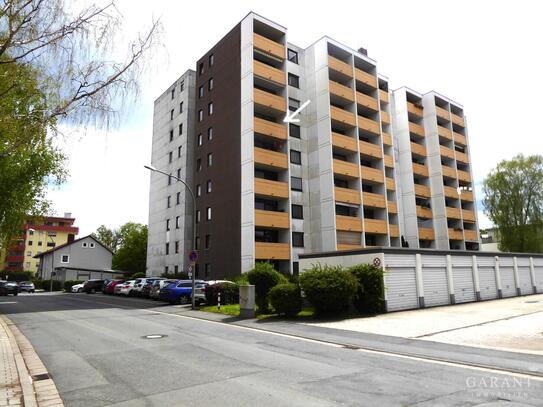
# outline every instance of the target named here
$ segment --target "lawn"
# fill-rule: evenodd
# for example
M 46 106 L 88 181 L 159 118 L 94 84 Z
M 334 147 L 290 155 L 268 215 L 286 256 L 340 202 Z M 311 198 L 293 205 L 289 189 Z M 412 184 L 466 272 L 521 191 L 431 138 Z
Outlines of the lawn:
M 225 315 L 239 316 L 240 308 L 239 304 L 234 304 L 230 305 L 221 305 L 220 309 L 219 311 L 218 306 L 201 306 L 199 311 L 227 314 Z M 306 307 L 302 309 L 302 311 L 293 319 L 302 319 L 313 318 L 314 314 L 314 309 L 310 307 Z M 257 309 L 257 319 L 278 318 L 284 318 L 275 313 L 267 314 L 259 314 Z

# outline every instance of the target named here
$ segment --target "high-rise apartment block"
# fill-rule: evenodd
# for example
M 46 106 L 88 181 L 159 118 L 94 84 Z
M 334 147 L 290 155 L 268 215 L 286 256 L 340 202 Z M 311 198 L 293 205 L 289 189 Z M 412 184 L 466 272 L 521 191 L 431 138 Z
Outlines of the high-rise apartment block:
M 356 249 L 371 246 L 402 246 L 444 249 L 478 249 L 477 223 L 471 177 L 466 127 L 462 106 L 434 92 L 423 95 L 405 88 L 390 93 L 387 78 L 378 73 L 376 64 L 363 49 L 355 51 L 325 36 L 305 49 L 287 42 L 287 29 L 251 12 L 196 63 L 196 71 L 189 71 L 155 102 L 152 165 L 161 170 L 178 174 L 192 186 L 196 195 L 196 245 L 199 255 L 195 274 L 200 278 L 217 278 L 249 271 L 257 261 L 272 261 L 281 272 L 298 273 L 298 255 L 304 253 Z M 165 271 L 186 270 L 192 220 L 192 209 L 183 185 L 159 174 L 153 174 L 151 180 L 148 264 L 148 275 L 158 275 Z M 297 122 L 285 123 L 284 118 L 307 101 L 311 102 L 296 116 Z M 174 107 L 181 102 L 188 103 L 186 116 L 180 115 Z M 179 121 L 186 124 L 188 131 L 178 137 L 175 130 Z M 179 225 L 180 231 L 172 231 L 173 225 Z

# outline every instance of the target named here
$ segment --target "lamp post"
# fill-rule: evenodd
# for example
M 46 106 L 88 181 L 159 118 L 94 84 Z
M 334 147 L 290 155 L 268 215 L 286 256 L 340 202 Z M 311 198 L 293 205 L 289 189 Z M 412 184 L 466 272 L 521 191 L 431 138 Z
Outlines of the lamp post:
M 52 250 L 53 250 L 51 254 L 52 256 L 52 260 L 51 264 L 52 268 L 50 276 L 50 292 L 52 292 L 53 285 L 52 280 L 54 269 L 54 245 Z M 30 231 L 34 233 L 36 232 L 36 230 L 32 228 L 28 228 L 29 233 Z M 50 235 L 46 235 L 52 240 L 50 241 L 54 244 L 55 243 L 53 239 Z
M 192 246 L 193 250 L 196 250 L 196 201 L 194 193 L 187 183 L 181 179 L 173 175 L 169 174 L 154 167 L 150 165 L 145 165 L 144 167 L 152 172 L 156 172 L 175 179 L 183 184 L 189 192 L 191 196 L 192 200 L 193 217 L 192 218 Z M 191 276 L 192 284 L 192 309 L 195 309 L 195 270 L 192 270 Z

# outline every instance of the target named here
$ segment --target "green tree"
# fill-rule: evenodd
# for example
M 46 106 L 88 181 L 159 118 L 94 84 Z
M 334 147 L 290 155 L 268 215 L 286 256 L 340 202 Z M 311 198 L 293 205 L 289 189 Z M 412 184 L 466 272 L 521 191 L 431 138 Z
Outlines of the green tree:
M 112 265 L 113 269 L 130 272 L 131 274 L 138 273 L 146 273 L 147 242 L 148 230 L 146 225 L 133 223 L 129 223 L 130 226 L 124 228 L 127 233 L 123 236 L 122 243 L 114 255 L 112 261 Z M 121 231 L 128 223 L 120 227 Z
M 116 252 L 119 246 L 119 239 L 117 230 L 108 228 L 104 225 L 100 225 L 97 229 L 92 235 L 94 237 L 109 248 L 114 252 Z
M 492 170 L 484 181 L 483 188 L 485 196 L 483 203 L 485 213 L 497 227 L 500 240 L 499 248 L 503 251 L 524 252 L 543 252 L 543 156 L 537 155 L 527 157 L 519 155 L 510 160 L 502 161 Z

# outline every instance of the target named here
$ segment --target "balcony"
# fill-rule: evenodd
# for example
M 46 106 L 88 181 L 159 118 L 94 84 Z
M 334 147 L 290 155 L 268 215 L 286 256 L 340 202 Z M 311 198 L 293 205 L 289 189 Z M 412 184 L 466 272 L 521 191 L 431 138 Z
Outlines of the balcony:
M 255 117 L 254 120 L 254 132 L 260 134 L 264 135 L 280 140 L 287 140 L 287 127 L 283 124 L 276 123 L 266 120 Z
M 333 170 L 335 174 L 343 175 L 343 176 L 351 178 L 359 178 L 359 174 L 358 165 L 354 163 L 344 161 L 335 159 L 333 161 Z
M 281 44 L 274 41 L 258 34 L 254 33 L 253 36 L 253 44 L 254 48 L 259 50 L 276 58 L 283 60 L 285 57 L 285 47 Z
M 381 146 L 379 145 L 359 140 L 359 145 L 360 153 L 364 155 L 373 157 L 375 158 L 379 158 L 379 159 L 383 157 Z
M 450 228 L 449 227 L 448 232 L 449 239 L 454 240 L 462 240 L 464 239 L 463 230 L 456 230 L 452 228 Z
M 362 193 L 363 201 L 363 205 L 366 207 L 385 208 L 386 204 L 385 200 L 385 196 L 380 194 L 365 192 Z
M 424 219 L 431 219 L 432 217 L 432 210 L 429 208 L 424 207 L 420 205 L 417 205 L 416 207 L 416 211 L 417 217 Z
M 386 181 L 386 189 L 389 190 L 395 190 L 395 180 L 392 178 L 388 178 L 387 176 Z
M 394 161 L 392 156 L 390 155 L 385 154 L 384 157 L 384 161 L 385 167 L 390 168 L 394 168 Z
M 364 229 L 366 233 L 385 234 L 387 234 L 387 222 L 386 220 L 376 219 L 364 219 Z
M 455 159 L 455 151 L 447 147 L 440 145 L 440 153 L 442 157 L 445 157 L 451 159 Z
M 335 106 L 330 106 L 331 119 L 337 122 L 343 123 L 353 127 L 356 126 L 356 119 L 354 114 L 346 110 L 339 108 Z
M 353 244 L 337 243 L 337 250 L 339 251 L 354 250 L 362 248 L 362 246 L 360 245 Z
M 273 198 L 283 198 L 285 199 L 289 197 L 289 192 L 288 183 L 284 182 L 270 180 L 259 178 L 254 178 L 255 186 L 255 193 L 257 196 Z
M 381 111 L 381 122 L 385 124 L 390 124 L 390 117 L 389 113 L 385 111 Z
M 360 218 L 356 217 L 346 216 L 340 215 L 336 215 L 336 230 L 341 231 L 345 231 L 362 232 L 362 223 Z
M 400 236 L 399 230 L 399 226 L 394 224 L 389 224 L 389 233 L 390 237 L 396 238 Z
M 388 201 L 387 205 L 388 209 L 388 212 L 394 214 L 398 213 L 397 205 L 396 202 L 392 201 Z
M 438 125 L 438 134 L 439 136 L 448 140 L 452 140 L 453 139 L 451 130 L 448 129 L 442 126 Z
M 471 191 L 461 191 L 460 198 L 462 201 L 469 202 L 473 202 L 473 192 Z
M 359 128 L 368 132 L 375 135 L 380 135 L 380 127 L 379 123 L 373 120 L 360 116 L 358 116 L 358 126 Z
M 377 88 L 377 77 L 360 69 L 356 68 L 355 69 L 355 76 L 356 80 L 369 86 L 373 88 Z
M 411 102 L 407 102 L 407 108 L 408 112 L 418 117 L 422 118 L 423 116 L 423 108 L 420 106 L 418 106 Z
M 442 165 L 442 171 L 443 177 L 445 177 L 455 179 L 457 178 L 455 169 L 448 166 Z
M 418 184 L 415 184 L 415 195 L 418 197 L 422 197 L 429 198 L 431 195 L 430 188 L 426 186 Z
M 255 209 L 255 226 L 260 227 L 276 229 L 289 229 L 289 217 L 288 213 L 275 211 L 261 210 Z
M 273 82 L 282 86 L 285 86 L 286 82 L 285 76 L 285 72 L 266 64 L 254 59 L 253 64 L 254 75 L 269 81 Z
M 452 219 L 461 219 L 461 212 L 459 208 L 450 207 L 446 207 L 446 212 L 447 218 Z
M 337 82 L 329 80 L 329 90 L 331 94 L 350 102 L 354 102 L 355 98 L 354 97 L 354 93 L 352 89 Z
M 409 122 L 409 131 L 412 133 L 421 137 L 424 137 L 425 134 L 424 129 L 423 127 L 417 124 Z
M 335 198 L 336 202 L 341 202 L 350 204 L 354 204 L 361 205 L 360 191 L 346 188 L 339 187 L 335 187 Z
M 444 191 L 445 197 L 452 198 L 458 198 L 458 192 L 456 188 L 447 186 L 444 186 Z
M 357 141 L 355 138 L 332 132 L 332 145 L 335 147 L 353 152 L 358 153 L 357 145 Z
M 462 170 L 457 170 L 458 175 L 458 179 L 465 182 L 471 182 L 471 178 L 470 173 Z
M 262 90 L 255 88 L 254 91 L 254 103 L 265 107 L 277 112 L 286 113 L 287 108 L 286 106 L 286 102 L 284 98 Z
M 379 183 L 384 183 L 384 177 L 383 172 L 381 169 L 377 169 L 365 166 L 361 166 L 361 178 L 364 180 Z
M 435 240 L 435 236 L 433 228 L 426 228 L 420 227 L 418 228 L 419 234 L 419 239 L 422 240 Z
M 414 163 L 412 163 L 412 165 L 413 173 L 420 176 L 426 177 L 430 176 L 429 175 L 428 167 L 425 165 Z
M 445 109 L 438 106 L 436 106 L 436 114 L 437 116 L 446 120 L 449 121 L 450 119 L 449 111 Z
M 457 144 L 463 146 L 467 146 L 467 140 L 465 136 L 456 132 L 453 132 L 454 140 L 455 144 Z
M 478 234 L 476 230 L 471 230 L 465 229 L 464 232 L 465 240 L 474 241 L 478 241 Z
M 469 162 L 467 154 L 463 153 L 459 151 L 455 151 L 456 159 L 458 161 L 463 163 L 468 164 Z
M 255 242 L 255 258 L 259 260 L 290 260 L 290 247 L 288 243 L 281 243 L 259 242 Z
M 328 64 L 330 69 L 332 70 L 340 73 L 351 78 L 353 77 L 353 72 L 352 67 L 351 65 L 331 56 L 328 56 Z
M 475 214 L 472 210 L 467 210 L 463 209 L 462 212 L 462 217 L 464 222 L 475 222 L 476 219 Z
M 410 143 L 411 147 L 411 151 L 413 155 L 416 155 L 420 156 L 425 157 L 427 156 L 427 152 L 425 146 L 417 143 L 412 142 Z
M 288 169 L 288 163 L 287 154 L 273 151 L 257 147 L 254 147 L 254 162 L 263 165 L 267 167 L 271 167 L 279 169 Z
M 370 109 L 376 112 L 377 111 L 379 110 L 378 103 L 376 99 L 360 92 L 356 92 L 356 96 L 357 102 L 360 105 Z
M 389 93 L 385 91 L 380 89 L 379 91 L 379 95 L 380 101 L 387 103 L 389 102 Z
M 392 138 L 390 134 L 388 133 L 383 133 L 382 138 L 383 136 L 383 144 L 386 146 L 392 146 Z
M 451 113 L 452 122 L 462 127 L 466 126 L 465 125 L 464 117 Z

